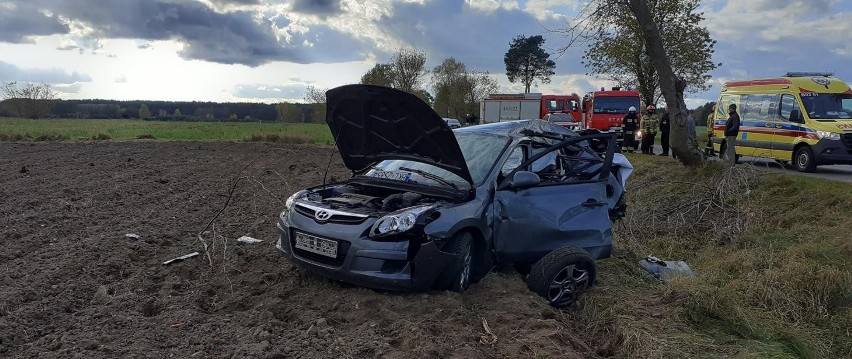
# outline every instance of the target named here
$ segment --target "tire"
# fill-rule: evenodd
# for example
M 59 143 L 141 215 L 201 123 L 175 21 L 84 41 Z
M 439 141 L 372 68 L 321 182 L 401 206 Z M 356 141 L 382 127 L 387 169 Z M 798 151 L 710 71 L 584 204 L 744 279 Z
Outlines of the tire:
M 792 159 L 792 163 L 796 170 L 803 172 L 814 172 L 816 168 L 816 163 L 812 149 L 808 146 L 802 146 L 795 151 Z
M 436 289 L 443 290 L 448 290 L 458 292 L 463 292 L 470 285 L 473 266 L 473 236 L 468 232 L 463 232 L 455 235 L 448 243 L 442 251 L 459 255 L 445 269 L 439 277 L 436 283 Z
M 564 308 L 573 305 L 581 293 L 593 285 L 596 277 L 596 265 L 594 260 L 585 250 L 575 247 L 564 247 L 551 252 L 534 264 L 526 281 L 529 289 L 546 299 L 553 307 Z

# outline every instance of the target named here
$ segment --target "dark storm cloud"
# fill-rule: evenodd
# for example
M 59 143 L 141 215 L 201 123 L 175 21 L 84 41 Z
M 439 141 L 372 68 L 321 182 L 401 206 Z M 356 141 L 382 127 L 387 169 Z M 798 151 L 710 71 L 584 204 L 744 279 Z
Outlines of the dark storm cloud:
M 281 46 L 268 26 L 262 26 L 255 22 L 253 13 L 242 11 L 227 13 L 219 13 L 202 3 L 191 1 L 174 2 L 134 0 L 117 0 L 106 2 L 96 0 L 68 1 L 53 1 L 42 2 L 51 5 L 51 9 L 67 17 L 84 22 L 95 30 L 93 36 L 101 38 L 121 38 L 155 40 L 175 39 L 186 43 L 181 56 L 188 58 L 230 64 L 236 63 L 254 66 L 270 61 L 279 60 L 298 62 L 305 62 L 305 57 L 294 48 Z
M 99 0 L 37 0 L 27 7 L 30 13 L 40 14 L 36 9 L 43 9 L 70 19 L 84 23 L 93 30 L 92 38 L 118 38 L 152 40 L 176 40 L 184 43 L 181 57 L 220 63 L 256 66 L 273 61 L 285 61 L 298 63 L 351 61 L 362 58 L 364 44 L 349 35 L 321 26 L 314 27 L 306 34 L 293 34 L 293 39 L 289 44 L 277 38 L 268 19 L 259 23 L 255 11 L 236 11 L 221 13 L 201 2 L 186 0 L 112 0 L 107 2 Z M 26 25 L 21 28 L 35 30 L 15 32 L 12 36 L 6 31 L 0 32 L 0 41 L 18 41 L 28 34 L 41 34 L 49 31 L 37 29 L 30 19 L 22 18 Z M 252 4 L 258 1 L 239 0 L 228 3 Z M 0 29 L 7 26 L 5 22 L 0 22 Z M 346 51 L 341 51 L 338 41 Z M 20 5 L 15 9 L 24 9 Z
M 0 81 L 16 81 L 44 83 L 59 83 L 70 84 L 82 82 L 90 82 L 92 78 L 88 75 L 75 72 L 69 73 L 63 70 L 55 68 L 53 69 L 23 69 L 11 64 L 0 61 Z
M 293 11 L 306 14 L 325 16 L 336 14 L 342 11 L 340 0 L 294 0 L 292 7 Z
M 552 50 L 565 43 L 564 39 L 549 33 L 547 29 L 565 25 L 557 21 L 543 23 L 531 15 L 521 10 L 508 10 L 501 8 L 488 12 L 472 9 L 461 1 L 449 0 L 436 0 L 422 5 L 414 3 L 396 4 L 393 17 L 381 19 L 381 27 L 412 46 L 425 50 L 429 55 L 429 61 L 432 66 L 436 65 L 445 58 L 454 57 L 473 69 L 484 70 L 497 74 L 505 72 L 504 56 L 512 39 L 518 35 L 543 35 L 546 40 L 547 51 L 555 57 Z M 583 73 L 586 71 L 579 62 L 581 49 L 573 49 L 557 60 L 557 73 Z
M 29 42 L 27 36 L 40 35 L 64 34 L 69 32 L 69 28 L 67 24 L 62 23 L 57 15 L 48 16 L 43 13 L 36 7 L 29 3 L 23 2 L 19 3 L 13 3 L 11 7 L 0 6 L 0 42 L 22 43 Z

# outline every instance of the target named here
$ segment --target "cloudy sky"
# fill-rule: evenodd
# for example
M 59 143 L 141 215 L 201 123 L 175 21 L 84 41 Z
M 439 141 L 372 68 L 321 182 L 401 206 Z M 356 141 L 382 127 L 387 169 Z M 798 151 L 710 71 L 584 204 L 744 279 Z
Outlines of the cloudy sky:
M 502 58 L 512 38 L 518 34 L 546 36 L 546 46 L 555 50 L 567 41 L 549 30 L 563 27 L 574 18 L 582 0 L 14 0 L 0 0 L 0 81 L 30 81 L 52 83 L 62 98 L 84 98 L 272 102 L 301 99 L 307 86 L 326 88 L 355 82 L 377 62 L 386 62 L 398 48 L 415 48 L 427 51 L 429 69 L 451 55 L 474 69 L 489 71 L 501 83 L 503 92 L 522 92 L 523 86 L 508 83 Z M 720 82 L 751 77 L 775 76 L 788 71 L 833 71 L 841 78 L 852 82 L 852 0 L 703 0 L 702 5 L 712 37 L 718 41 L 714 61 L 724 64 L 712 74 L 713 88 L 708 92 L 688 95 L 691 106 L 717 97 Z M 579 59 L 583 49 L 578 47 L 559 57 L 553 82 L 533 89 L 536 93 L 583 93 L 608 84 L 598 78 L 586 76 Z

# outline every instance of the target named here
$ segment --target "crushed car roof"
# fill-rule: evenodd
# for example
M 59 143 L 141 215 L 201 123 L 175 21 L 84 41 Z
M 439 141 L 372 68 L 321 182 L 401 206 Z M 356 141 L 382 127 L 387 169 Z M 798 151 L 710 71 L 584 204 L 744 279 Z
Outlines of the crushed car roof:
M 566 128 L 543 120 L 519 120 L 515 121 L 500 122 L 471 126 L 454 130 L 460 133 L 488 133 L 513 137 L 523 137 L 533 133 L 543 134 L 566 138 L 579 136 L 577 133 Z

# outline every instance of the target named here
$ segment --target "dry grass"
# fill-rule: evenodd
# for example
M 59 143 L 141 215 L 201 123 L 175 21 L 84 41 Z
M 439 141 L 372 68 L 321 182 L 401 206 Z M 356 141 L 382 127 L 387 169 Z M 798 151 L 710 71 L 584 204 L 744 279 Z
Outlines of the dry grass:
M 569 314 L 580 329 L 587 331 L 598 347 L 622 357 L 662 358 L 667 357 L 690 358 L 721 357 L 761 358 L 835 358 L 852 356 L 852 246 L 848 232 L 852 225 L 852 185 L 843 184 L 784 174 L 763 172 L 748 165 L 729 167 L 714 163 L 697 170 L 687 169 L 668 159 L 636 156 L 631 158 L 637 170 L 628 184 L 628 215 L 616 227 L 616 258 L 601 262 L 601 283 Z M 647 255 L 655 255 L 666 260 L 685 260 L 698 273 L 696 277 L 679 279 L 669 283 L 659 283 L 636 266 L 636 260 Z

